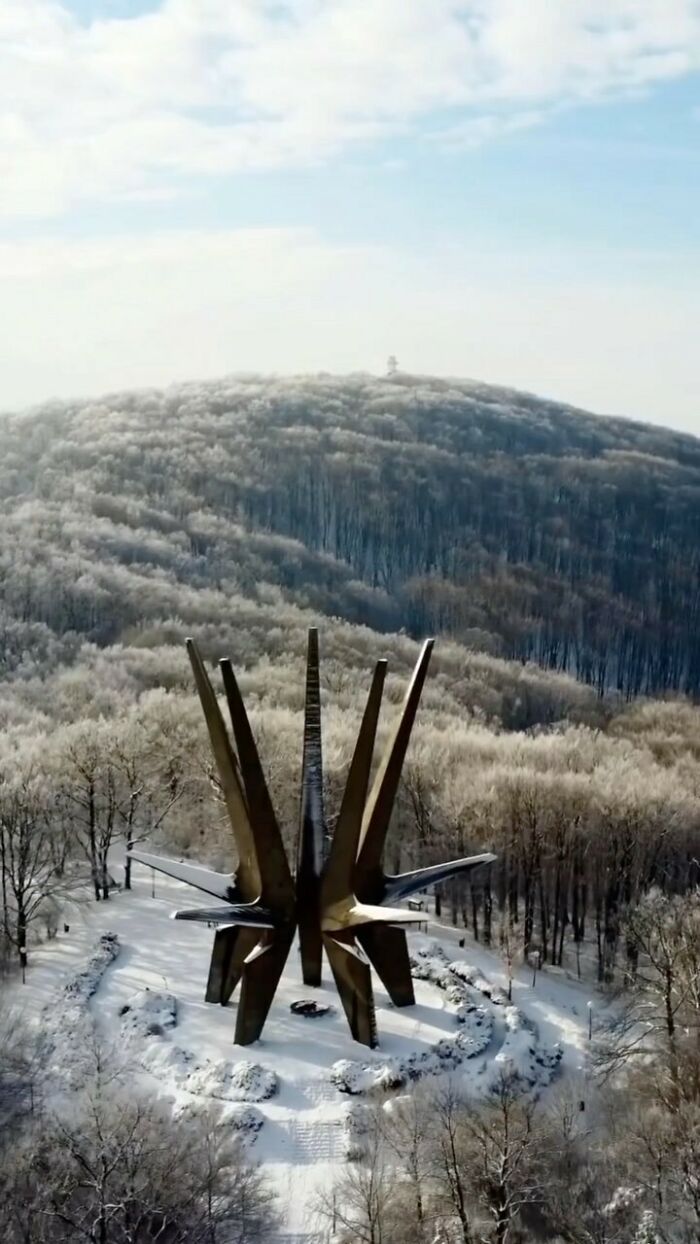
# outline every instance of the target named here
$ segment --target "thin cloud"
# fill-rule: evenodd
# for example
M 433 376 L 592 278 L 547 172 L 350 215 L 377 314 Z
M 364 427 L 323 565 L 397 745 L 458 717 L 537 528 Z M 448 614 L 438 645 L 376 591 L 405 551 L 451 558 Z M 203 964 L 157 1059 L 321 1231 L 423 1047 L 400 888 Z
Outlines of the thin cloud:
M 66 7 L 51 0 L 0 0 L 0 213 L 6 216 L 56 216 L 78 201 L 153 195 L 187 179 L 244 172 L 251 169 L 300 167 L 395 135 L 416 132 L 456 145 L 469 145 L 544 119 L 553 108 L 644 90 L 700 68 L 700 10 L 695 0 L 577 0 L 559 4 L 543 0 L 419 0 L 291 0 L 276 4 L 255 0 L 167 0 L 141 16 L 81 24 Z M 437 120 L 448 109 L 453 120 L 452 131 L 442 132 Z

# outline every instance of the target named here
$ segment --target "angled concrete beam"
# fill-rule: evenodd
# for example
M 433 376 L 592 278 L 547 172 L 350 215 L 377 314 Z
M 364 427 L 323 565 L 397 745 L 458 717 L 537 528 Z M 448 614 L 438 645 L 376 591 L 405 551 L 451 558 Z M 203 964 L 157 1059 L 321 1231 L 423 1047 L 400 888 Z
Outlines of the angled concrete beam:
M 379 904 L 365 904 L 354 898 L 349 904 L 343 903 L 324 909 L 321 916 L 321 931 L 333 934 L 340 933 L 344 930 L 354 930 L 361 926 L 371 924 L 413 924 L 424 923 L 426 915 L 410 911 L 406 908 L 389 908 Z
M 172 913 L 172 918 L 176 920 L 195 922 L 216 923 L 238 926 L 264 929 L 277 927 L 277 922 L 269 909 L 256 904 L 231 904 L 226 906 L 213 908 L 201 908 L 178 910 Z
M 154 855 L 137 850 L 130 850 L 127 855 L 135 862 L 142 864 L 224 901 L 236 903 L 241 902 L 242 896 L 236 885 L 232 875 L 218 873 L 203 867 Z
M 376 1019 L 370 968 L 362 953 L 354 946 L 353 941 L 341 941 L 324 933 L 323 942 L 342 1004 L 354 1039 L 372 1048 L 377 1046 Z
M 218 928 L 215 936 L 205 997 L 206 1002 L 226 1005 L 240 979 L 245 959 L 253 950 L 260 938 L 260 932 L 256 929 L 237 927 Z
M 355 891 L 360 898 L 371 902 L 381 900 L 382 880 L 381 861 L 391 814 L 398 789 L 401 773 L 432 651 L 434 640 L 430 639 L 424 643 L 404 700 L 400 716 L 374 781 L 367 803 L 362 823 L 360 845 L 356 867 Z
M 322 881 L 322 904 L 324 908 L 351 898 L 353 894 L 354 873 L 375 743 L 376 732 L 387 665 L 386 660 L 380 660 L 376 665 L 347 779 L 328 859 L 324 869 Z
M 272 904 L 280 910 L 285 909 L 291 919 L 294 909 L 294 887 L 283 842 L 266 783 L 250 724 L 230 660 L 222 659 L 220 665 L 245 792 L 249 818 L 254 832 L 258 867 L 261 877 L 261 902 Z
M 405 873 L 385 876 L 384 901 L 396 901 L 455 876 L 471 872 L 487 864 L 494 862 L 497 857 L 492 852 L 477 855 Z
M 186 644 L 207 726 L 211 744 L 238 853 L 238 867 L 236 871 L 236 882 L 242 897 L 248 901 L 255 901 L 260 897 L 262 884 L 254 834 L 250 822 L 238 766 L 215 695 L 199 652 L 193 640 L 188 638 Z
M 403 929 L 392 926 L 375 924 L 359 928 L 355 932 L 358 940 L 381 980 L 393 1004 L 399 1008 L 415 1004 L 415 998 L 406 935 Z
M 245 959 L 242 969 L 242 985 L 236 1020 L 235 1043 L 247 1045 L 258 1039 L 261 1034 L 287 958 L 293 937 L 293 927 L 286 926 L 281 929 L 263 933 L 257 945 Z

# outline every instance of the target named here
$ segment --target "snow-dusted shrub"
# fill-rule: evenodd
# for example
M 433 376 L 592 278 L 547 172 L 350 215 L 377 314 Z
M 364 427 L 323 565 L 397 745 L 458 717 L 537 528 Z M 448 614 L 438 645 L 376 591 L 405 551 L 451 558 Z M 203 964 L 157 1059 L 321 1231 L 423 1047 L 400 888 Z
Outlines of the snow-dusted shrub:
M 177 1023 L 177 1001 L 174 995 L 152 991 L 146 988 L 132 996 L 120 1011 L 122 1035 L 128 1039 L 139 1039 L 152 1036 L 162 1036 L 166 1031 L 175 1027 Z
M 476 968 L 463 961 L 454 961 L 449 963 L 449 971 L 455 975 L 461 980 L 490 1000 L 495 1005 L 504 1006 L 508 1004 L 507 994 L 498 986 L 493 984 Z
M 228 1127 L 246 1144 L 254 1143 L 265 1121 L 263 1114 L 253 1106 L 237 1105 L 220 1106 L 210 1102 L 204 1103 L 192 1100 L 173 1102 L 173 1115 L 179 1120 L 200 1120 L 205 1114 L 217 1124 Z
M 258 1064 L 246 1061 L 236 1062 L 225 1060 L 204 1060 L 190 1070 L 182 1086 L 189 1092 L 233 1102 L 257 1102 L 266 1100 L 277 1094 L 279 1083 L 276 1074 Z
M 344 1118 L 345 1158 L 349 1161 L 361 1161 L 366 1151 L 368 1137 L 371 1133 L 374 1117 L 371 1107 L 355 1101 L 348 1109 Z
M 410 957 L 412 973 L 415 978 L 430 981 L 443 991 L 455 1010 L 456 1018 L 460 1021 L 472 1013 L 476 1006 L 475 993 L 480 995 L 494 1005 L 505 1006 L 508 1000 L 504 991 L 492 983 L 476 968 L 463 961 L 450 961 L 441 946 L 435 942 L 429 942 L 414 949 Z
M 503 1018 L 506 1026 L 506 1035 L 501 1048 L 488 1069 L 487 1091 L 498 1092 L 503 1081 L 503 1075 L 507 1076 L 510 1083 L 516 1086 L 524 1093 L 532 1093 L 550 1083 L 560 1064 L 563 1052 L 561 1046 L 546 1047 L 541 1044 L 536 1026 L 514 1005 L 505 1006 Z
M 426 941 L 412 945 L 410 955 L 411 973 L 417 979 L 427 980 L 437 983 L 440 976 L 449 966 L 449 958 L 438 942 L 431 940 Z
M 254 1142 L 265 1121 L 262 1112 L 253 1106 L 236 1106 L 226 1113 L 225 1122 L 248 1143 Z

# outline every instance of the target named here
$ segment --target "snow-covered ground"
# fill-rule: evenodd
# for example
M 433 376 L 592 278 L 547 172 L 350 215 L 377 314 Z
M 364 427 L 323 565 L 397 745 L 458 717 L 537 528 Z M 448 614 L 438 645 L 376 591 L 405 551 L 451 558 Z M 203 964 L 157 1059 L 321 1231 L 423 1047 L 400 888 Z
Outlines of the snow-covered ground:
M 235 1127 L 241 1128 L 278 1189 L 291 1238 L 313 1239 L 310 1208 L 319 1191 L 348 1156 L 350 1112 L 366 1090 L 376 1084 L 400 1086 L 420 1075 L 450 1074 L 473 1096 L 487 1095 L 504 1064 L 518 1071 L 525 1091 L 543 1091 L 555 1076 L 581 1079 L 588 1038 L 588 995 L 584 988 L 549 969 L 538 973 L 534 989 L 530 970 L 516 972 L 511 1004 L 505 996 L 508 981 L 500 957 L 471 942 L 459 948 L 457 931 L 431 922 L 428 935 L 409 934 L 409 943 L 417 968 L 415 1007 L 395 1010 L 378 981 L 374 981 L 380 1047 L 372 1052 L 352 1041 L 327 965 L 322 988 L 311 991 L 302 984 L 297 947 L 293 948 L 261 1040 L 246 1049 L 233 1045 L 235 998 L 227 1009 L 206 1004 L 203 999 L 213 934 L 205 925 L 168 919 L 174 907 L 193 904 L 193 890 L 158 875 L 153 898 L 150 871 L 136 867 L 132 892 L 115 892 L 107 903 L 80 904 L 64 915 L 71 929 L 34 951 L 26 984 L 13 984 L 14 998 L 27 1016 L 51 1035 L 47 1055 L 59 1066 L 70 1045 L 88 1047 L 91 1031 L 107 1042 L 154 1093 L 170 1097 L 178 1111 L 214 1102 Z M 290 1012 L 290 1003 L 313 996 L 331 1008 L 327 1015 L 310 1019 Z

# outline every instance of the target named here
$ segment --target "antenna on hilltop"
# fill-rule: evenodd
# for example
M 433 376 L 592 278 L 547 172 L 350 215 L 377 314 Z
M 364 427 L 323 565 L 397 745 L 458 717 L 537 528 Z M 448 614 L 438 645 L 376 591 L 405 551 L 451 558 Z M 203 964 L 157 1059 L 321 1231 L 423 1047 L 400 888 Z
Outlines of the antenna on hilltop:
M 398 361 L 395 355 L 391 354 L 387 361 L 387 376 L 392 377 L 398 373 Z

